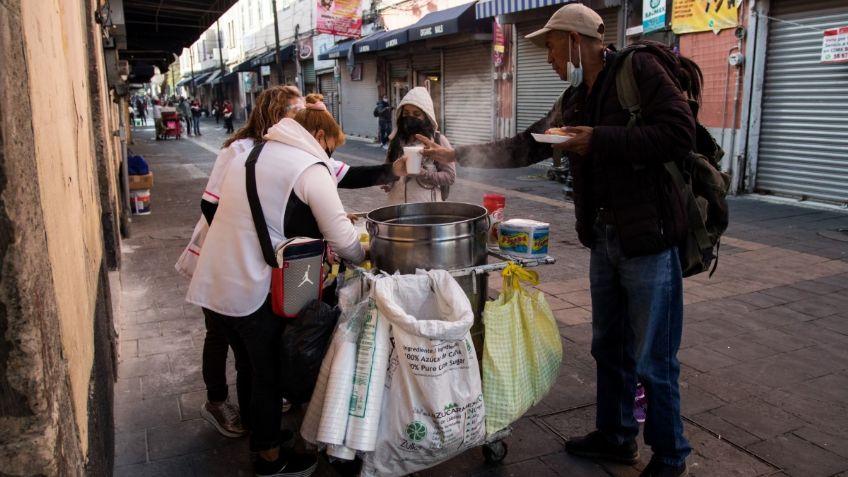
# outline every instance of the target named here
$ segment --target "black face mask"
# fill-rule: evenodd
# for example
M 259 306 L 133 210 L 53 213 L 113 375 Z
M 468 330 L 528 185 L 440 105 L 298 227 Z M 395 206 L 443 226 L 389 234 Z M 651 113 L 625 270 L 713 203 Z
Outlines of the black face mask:
M 325 152 L 328 158 L 332 157 L 332 155 L 334 152 L 334 150 L 330 150 L 329 148 L 324 148 L 324 152 Z
M 400 129 L 404 131 L 409 138 L 415 134 L 426 134 L 428 130 L 427 124 L 423 120 L 410 116 L 405 116 L 400 118 Z

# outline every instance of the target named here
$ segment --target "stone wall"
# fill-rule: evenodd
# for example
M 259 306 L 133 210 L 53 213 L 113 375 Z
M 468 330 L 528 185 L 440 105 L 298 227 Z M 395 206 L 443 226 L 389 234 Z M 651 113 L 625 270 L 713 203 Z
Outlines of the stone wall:
M 89 34 L 94 27 L 92 9 L 98 2 L 0 0 L 0 87 L 0 430 L 0 468 L 4 475 L 110 475 L 113 448 L 112 397 L 114 365 L 112 312 L 107 267 L 117 267 L 115 250 L 119 251 L 119 237 L 112 226 L 119 222 L 117 176 L 120 148 L 110 131 L 117 130 L 116 109 L 103 80 L 103 62 L 98 34 Z M 110 241 L 113 255 L 111 263 L 106 245 Z

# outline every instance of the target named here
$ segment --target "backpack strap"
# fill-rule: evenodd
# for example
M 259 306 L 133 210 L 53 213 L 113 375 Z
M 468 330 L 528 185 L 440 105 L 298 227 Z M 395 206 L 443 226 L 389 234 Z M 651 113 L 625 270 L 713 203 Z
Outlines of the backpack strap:
M 627 110 L 630 114 L 630 119 L 627 126 L 628 128 L 636 125 L 641 122 L 641 113 L 640 94 L 633 70 L 633 56 L 634 50 L 629 50 L 622 54 L 626 55 L 620 60 L 620 64 L 616 74 L 616 88 L 619 101 L 623 109 Z
M 252 149 L 245 163 L 246 171 L 246 191 L 251 213 L 264 259 L 269 266 L 275 268 L 279 266 L 271 243 L 270 236 L 257 192 L 255 166 L 259 156 L 265 144 L 261 142 Z

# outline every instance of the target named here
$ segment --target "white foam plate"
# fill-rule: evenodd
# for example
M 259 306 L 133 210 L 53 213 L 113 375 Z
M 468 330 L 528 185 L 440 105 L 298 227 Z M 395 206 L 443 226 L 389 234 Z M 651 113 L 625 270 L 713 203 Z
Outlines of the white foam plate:
M 543 134 L 531 133 L 534 139 L 538 142 L 546 143 L 555 144 L 563 143 L 571 139 L 574 136 L 563 136 L 551 134 Z

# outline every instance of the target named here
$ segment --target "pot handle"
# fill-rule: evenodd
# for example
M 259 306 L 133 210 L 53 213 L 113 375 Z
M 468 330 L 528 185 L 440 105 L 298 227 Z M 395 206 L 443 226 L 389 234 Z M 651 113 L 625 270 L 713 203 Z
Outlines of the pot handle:
M 366 230 L 372 238 L 376 238 L 378 236 L 378 232 L 379 228 L 375 222 L 369 220 L 369 221 L 366 222 Z

